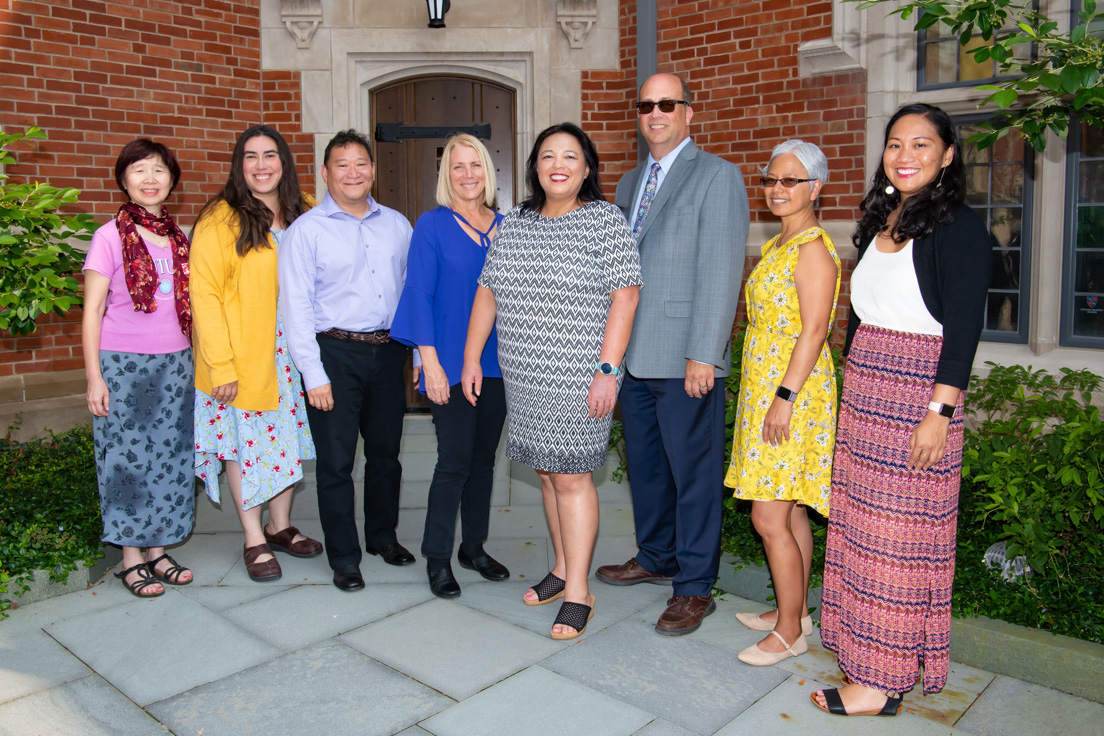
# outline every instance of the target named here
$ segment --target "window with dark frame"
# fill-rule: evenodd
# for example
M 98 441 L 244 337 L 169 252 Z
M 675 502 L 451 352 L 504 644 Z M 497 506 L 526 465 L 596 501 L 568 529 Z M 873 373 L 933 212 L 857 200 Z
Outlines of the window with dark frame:
M 1104 130 L 1083 124 L 1071 125 L 1067 153 L 1067 210 L 1060 342 L 1063 346 L 1104 348 Z
M 998 342 L 1026 343 L 1028 338 L 1031 244 L 1031 210 L 1033 179 L 1033 151 L 1019 136 L 1012 134 L 1000 139 L 991 147 L 979 150 L 968 138 L 981 130 L 977 125 L 987 119 L 984 115 L 955 118 L 963 150 L 963 159 L 966 171 L 966 203 L 981 216 L 994 241 L 991 282 L 986 306 L 982 340 Z
M 998 63 L 991 59 L 981 63 L 975 63 L 972 52 L 981 46 L 992 45 L 993 40 L 985 41 L 978 35 L 971 39 L 966 46 L 962 46 L 957 35 L 953 35 L 950 29 L 940 22 L 931 27 L 917 32 L 918 61 L 917 66 L 917 90 L 925 90 L 960 87 L 973 87 L 980 84 L 1003 81 L 1011 78 L 1015 75 L 998 75 Z M 1013 48 L 1014 53 L 1028 59 L 1034 52 L 1033 45 L 1021 44 Z M 1017 29 L 1011 24 L 1007 28 L 996 33 L 998 37 L 1013 34 Z M 1038 10 L 1038 1 L 1032 5 Z

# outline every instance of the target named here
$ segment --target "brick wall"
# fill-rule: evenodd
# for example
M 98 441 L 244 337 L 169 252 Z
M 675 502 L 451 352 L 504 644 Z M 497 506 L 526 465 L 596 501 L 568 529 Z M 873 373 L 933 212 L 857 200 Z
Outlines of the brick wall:
M 299 163 L 300 178 L 311 182 L 313 149 L 309 137 L 301 133 L 298 76 L 287 72 L 260 72 L 259 2 L 138 0 L 108 3 L 101 0 L 24 0 L 0 4 L 0 121 L 7 130 L 18 130 L 32 124 L 44 129 L 50 138 L 18 154 L 18 163 L 7 171 L 15 180 L 38 180 L 82 190 L 79 210 L 92 213 L 100 222 L 107 222 L 123 201 L 112 176 L 115 159 L 122 145 L 139 136 L 165 142 L 178 157 L 183 173 L 179 184 L 167 204 L 180 225 L 190 227 L 199 209 L 225 183 L 230 155 L 238 133 L 252 124 L 268 122 L 287 136 Z M 81 368 L 79 309 L 62 318 L 48 317 L 33 337 L 0 339 L 0 376 Z
M 821 197 L 820 217 L 824 220 L 852 220 L 858 217 L 858 206 L 864 192 L 865 74 L 861 72 L 808 78 L 798 77 L 797 47 L 804 42 L 831 36 L 831 2 L 827 0 L 775 0 L 731 2 L 714 0 L 658 0 L 658 71 L 680 73 L 689 79 L 694 95 L 692 132 L 696 145 L 739 166 L 748 185 L 753 221 L 772 221 L 756 182 L 773 146 L 787 139 L 802 138 L 820 146 L 829 160 L 830 180 Z M 636 95 L 635 3 L 621 3 L 620 18 L 622 70 L 615 72 L 595 72 L 583 75 L 583 127 L 593 136 L 601 156 L 603 182 L 611 199 L 617 180 L 636 165 L 635 136 L 637 118 L 631 107 Z M 834 342 L 841 341 L 848 314 L 847 284 L 853 263 L 845 263 Z M 749 256 L 745 265 L 745 278 L 757 260 Z M 745 314 L 741 298 L 740 319 Z

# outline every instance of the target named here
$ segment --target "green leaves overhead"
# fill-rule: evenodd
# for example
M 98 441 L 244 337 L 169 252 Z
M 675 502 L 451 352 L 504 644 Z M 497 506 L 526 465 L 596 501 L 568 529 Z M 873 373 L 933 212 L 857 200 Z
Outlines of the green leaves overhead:
M 915 18 L 914 28 L 919 31 L 941 25 L 965 47 L 976 44 L 969 52 L 976 63 L 995 62 L 998 77 L 1010 77 L 999 85 L 983 85 L 978 89 L 997 90 L 982 102 L 981 107 L 991 105 L 999 109 L 997 120 L 981 124 L 983 131 L 970 139 L 981 148 L 987 147 L 1011 130 L 1016 130 L 1035 150 L 1045 150 L 1047 131 L 1064 138 L 1072 116 L 1091 126 L 1104 128 L 1104 88 L 1100 71 L 1104 64 L 1104 14 L 1098 13 L 1096 0 L 1085 0 L 1073 26 L 1068 32 L 1059 31 L 1059 24 L 1036 10 L 1029 0 L 1001 0 L 932 2 L 921 0 L 903 4 L 889 13 L 907 20 Z M 890 0 L 845 0 L 859 3 L 862 10 Z M 985 43 L 976 46 L 978 38 Z
M 61 216 L 58 209 L 78 202 L 79 191 L 72 188 L 60 188 L 44 183 L 12 183 L 8 174 L 0 172 L 0 311 L 0 330 L 6 330 L 13 335 L 29 335 L 36 331 L 38 318 L 52 312 L 61 315 L 82 302 L 79 283 L 75 277 L 81 266 L 82 256 L 70 245 L 74 241 L 89 240 L 96 225 L 90 215 L 83 213 Z M 7 167 L 17 162 L 9 147 L 24 141 L 47 138 L 45 132 L 33 126 L 21 133 L 0 132 L 0 161 Z

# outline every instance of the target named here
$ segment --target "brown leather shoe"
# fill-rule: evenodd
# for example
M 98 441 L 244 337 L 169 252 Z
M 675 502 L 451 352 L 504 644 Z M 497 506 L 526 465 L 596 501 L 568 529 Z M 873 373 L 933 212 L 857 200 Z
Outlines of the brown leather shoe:
M 281 568 L 268 544 L 262 544 L 247 548 L 243 548 L 243 556 L 250 579 L 257 582 L 265 582 L 277 580 L 282 576 Z M 257 557 L 268 553 L 272 558 L 263 562 L 256 562 Z
M 674 636 L 692 633 L 699 628 L 704 617 L 713 613 L 717 607 L 711 595 L 704 596 L 674 596 L 667 601 L 668 607 L 660 617 L 655 628 L 656 632 L 663 635 Z
M 649 583 L 663 585 L 671 583 L 672 577 L 653 573 L 647 570 L 637 563 L 635 557 L 620 565 L 607 565 L 599 567 L 595 574 L 596 578 L 608 584 L 619 586 L 627 586 L 642 583 Z
M 274 534 L 268 533 L 266 525 L 262 530 L 266 541 L 273 550 L 283 552 L 297 558 L 312 558 L 321 554 L 323 550 L 322 544 L 316 540 L 307 537 L 297 542 L 291 542 L 300 532 L 296 527 L 290 526 L 283 530 Z

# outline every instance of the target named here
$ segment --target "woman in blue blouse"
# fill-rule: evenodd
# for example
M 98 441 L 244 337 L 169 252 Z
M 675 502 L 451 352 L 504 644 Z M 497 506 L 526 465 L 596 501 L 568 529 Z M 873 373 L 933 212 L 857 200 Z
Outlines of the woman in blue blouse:
M 450 569 L 457 513 L 461 513 L 461 543 L 457 558 L 461 567 L 477 571 L 486 579 L 496 581 L 509 579 L 509 570 L 485 553 L 482 542 L 487 538 L 495 455 L 506 414 L 505 394 L 498 361 L 497 333 L 493 331 L 482 354 L 483 385 L 476 408 L 466 401 L 459 385 L 467 330 L 477 284 L 491 240 L 502 217 L 494 208 L 496 192 L 494 169 L 487 150 L 474 135 L 462 134 L 451 137 L 443 150 L 436 192 L 437 208 L 420 216 L 414 229 L 408 259 L 407 278 L 390 332 L 392 338 L 419 348 L 422 370 L 415 369 L 414 377 L 429 400 L 438 442 L 438 457 L 430 488 L 422 548 L 432 593 L 450 599 L 462 593 Z

